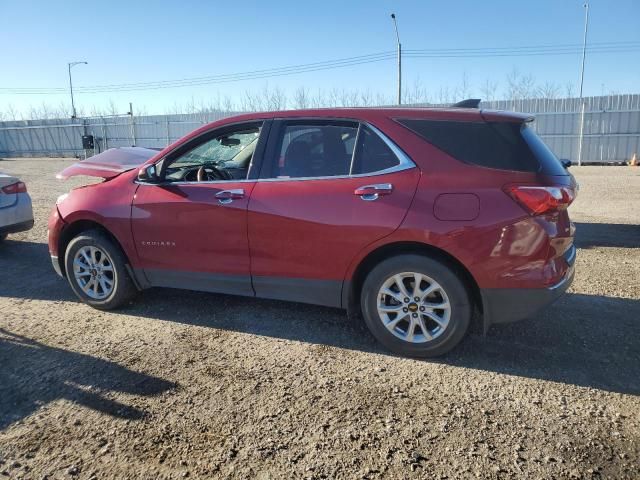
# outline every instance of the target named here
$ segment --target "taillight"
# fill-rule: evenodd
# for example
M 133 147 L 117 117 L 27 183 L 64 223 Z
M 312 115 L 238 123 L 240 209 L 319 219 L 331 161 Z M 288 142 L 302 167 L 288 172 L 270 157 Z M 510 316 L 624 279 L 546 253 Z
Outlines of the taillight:
M 576 196 L 573 188 L 565 186 L 548 186 L 516 185 L 505 185 L 504 191 L 508 194 L 528 211 L 533 215 L 539 215 L 551 212 L 565 209 L 572 203 Z
M 26 184 L 23 182 L 17 182 L 4 187 L 2 187 L 2 191 L 7 194 L 11 194 L 26 193 L 27 191 Z

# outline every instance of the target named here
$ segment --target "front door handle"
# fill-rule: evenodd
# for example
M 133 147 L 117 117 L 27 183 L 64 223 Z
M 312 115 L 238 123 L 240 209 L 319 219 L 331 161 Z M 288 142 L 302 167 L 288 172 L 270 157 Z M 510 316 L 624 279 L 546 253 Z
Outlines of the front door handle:
M 225 190 L 218 192 L 215 196 L 219 201 L 219 203 L 223 204 L 227 204 L 231 203 L 234 199 L 240 199 L 244 198 L 244 189 L 231 189 L 229 190 Z
M 362 200 L 368 201 L 372 201 L 377 200 L 380 196 L 385 195 L 391 194 L 393 190 L 393 185 L 389 183 L 383 184 L 375 184 L 362 186 L 357 188 L 354 192 L 354 194 L 360 196 Z

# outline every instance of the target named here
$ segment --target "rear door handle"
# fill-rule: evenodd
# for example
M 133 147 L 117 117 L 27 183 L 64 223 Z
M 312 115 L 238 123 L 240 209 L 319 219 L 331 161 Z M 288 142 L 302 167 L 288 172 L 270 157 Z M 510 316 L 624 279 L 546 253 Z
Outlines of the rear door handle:
M 360 196 L 362 200 L 368 201 L 372 201 L 377 200 L 380 196 L 385 195 L 391 194 L 393 190 L 393 185 L 389 183 L 385 183 L 383 184 L 375 184 L 362 186 L 357 188 L 354 192 L 354 194 Z
M 219 201 L 219 203 L 223 204 L 227 204 L 231 203 L 234 199 L 240 199 L 244 198 L 244 189 L 231 189 L 229 190 L 225 190 L 218 192 L 215 196 Z

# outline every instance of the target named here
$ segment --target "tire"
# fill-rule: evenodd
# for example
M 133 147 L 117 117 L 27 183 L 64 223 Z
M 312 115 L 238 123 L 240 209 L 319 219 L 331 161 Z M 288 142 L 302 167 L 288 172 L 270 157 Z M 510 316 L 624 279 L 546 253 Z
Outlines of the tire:
M 121 306 L 133 298 L 137 290 L 126 268 L 127 260 L 120 248 L 104 234 L 97 230 L 90 230 L 82 233 L 71 240 L 67 247 L 65 254 L 65 269 L 67 278 L 72 289 L 78 298 L 92 307 L 102 310 L 110 310 Z M 96 256 L 91 256 L 93 251 Z
M 463 338 L 469 326 L 473 309 L 470 296 L 464 284 L 449 266 L 437 260 L 417 254 L 394 256 L 383 261 L 373 268 L 364 281 L 361 297 L 361 308 L 366 325 L 377 340 L 392 352 L 406 356 L 424 358 L 442 355 L 456 346 Z M 416 280 L 416 274 L 420 275 L 420 290 L 413 290 Z M 403 284 L 404 290 L 409 296 L 401 295 L 398 279 Z M 423 300 L 417 301 L 423 293 L 427 293 Z M 382 293 L 383 286 L 389 294 Z M 379 313 L 379 308 L 386 311 Z

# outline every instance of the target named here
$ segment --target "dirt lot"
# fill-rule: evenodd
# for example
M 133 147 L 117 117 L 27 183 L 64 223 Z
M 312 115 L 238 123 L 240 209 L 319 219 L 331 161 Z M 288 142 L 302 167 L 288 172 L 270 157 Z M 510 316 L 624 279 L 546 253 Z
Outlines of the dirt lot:
M 396 358 L 383 351 L 360 325 L 348 322 L 342 311 L 289 303 L 159 289 L 145 292 L 133 305 L 115 313 L 100 313 L 78 302 L 65 282 L 51 270 L 46 244 L 46 219 L 56 197 L 71 186 L 52 177 L 70 160 L 45 159 L 0 160 L 0 170 L 19 174 L 27 183 L 34 201 L 36 227 L 29 233 L 12 236 L 0 249 L 0 478 L 284 478 L 640 478 L 640 167 L 574 167 L 582 192 L 571 210 L 578 229 L 577 277 L 570 294 L 536 319 L 492 329 L 486 338 L 472 334 L 451 354 L 434 362 Z

